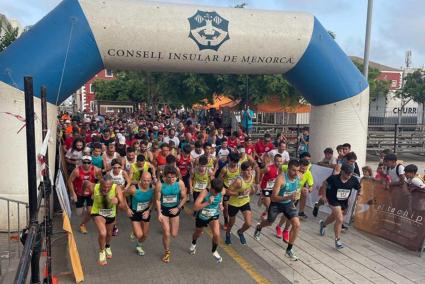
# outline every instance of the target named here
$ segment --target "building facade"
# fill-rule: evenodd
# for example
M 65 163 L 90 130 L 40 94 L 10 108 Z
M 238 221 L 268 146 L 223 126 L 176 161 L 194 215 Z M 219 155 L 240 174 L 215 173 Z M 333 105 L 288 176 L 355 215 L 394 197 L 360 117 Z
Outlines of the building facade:
M 423 112 L 422 104 L 415 102 L 412 100 L 404 100 L 397 97 L 396 94 L 403 86 L 403 79 L 405 76 L 414 71 L 409 69 L 399 70 L 382 70 L 377 80 L 387 80 L 391 81 L 389 93 L 385 96 L 379 96 L 372 101 L 371 101 L 370 105 L 369 124 L 373 125 L 378 124 L 422 124 L 422 110 Z M 386 69 L 392 69 L 390 66 Z
M 96 102 L 95 104 L 96 96 L 93 82 L 98 79 L 99 80 L 112 80 L 115 78 L 112 70 L 104 69 L 98 73 L 81 87 L 76 93 L 76 100 L 80 100 L 76 103 L 80 111 L 87 112 L 94 112 L 96 108 Z

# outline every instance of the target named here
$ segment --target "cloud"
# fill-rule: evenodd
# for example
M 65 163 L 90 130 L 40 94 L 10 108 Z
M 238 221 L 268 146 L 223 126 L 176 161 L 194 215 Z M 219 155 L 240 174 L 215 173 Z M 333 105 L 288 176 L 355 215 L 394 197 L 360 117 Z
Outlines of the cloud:
M 380 21 L 378 37 L 382 38 L 382 41 L 387 42 L 389 47 L 397 53 L 401 53 L 401 65 L 404 61 L 404 53 L 408 50 L 412 50 L 413 56 L 413 65 L 417 67 L 423 66 L 425 62 L 425 37 L 424 35 L 425 19 L 422 14 L 425 10 L 425 1 L 421 0 L 405 0 L 402 5 L 389 1 L 382 6 L 383 11 L 381 12 L 386 14 L 385 21 Z
M 62 1 L 60 0 L 45 0 L 41 1 L 25 0 L 12 1 L 8 0 L 0 0 L 0 5 L 2 8 L 1 12 L 5 14 L 9 19 L 14 19 L 19 21 L 23 26 L 32 25 L 39 21 L 43 17 L 49 12 L 57 5 Z
M 312 13 L 316 15 L 317 14 L 326 15 L 344 13 L 349 12 L 353 7 L 353 1 L 345 0 L 325 0 L 327 1 L 321 0 L 272 0 L 273 6 L 282 8 L 285 10 L 300 10 Z

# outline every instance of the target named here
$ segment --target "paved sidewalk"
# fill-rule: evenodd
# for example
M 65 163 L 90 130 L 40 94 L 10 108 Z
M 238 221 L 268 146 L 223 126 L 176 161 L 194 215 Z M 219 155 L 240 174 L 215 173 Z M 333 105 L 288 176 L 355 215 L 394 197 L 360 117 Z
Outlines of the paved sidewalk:
M 111 245 L 114 259 L 108 260 L 108 265 L 102 267 L 97 264 L 98 251 L 97 236 L 93 221 L 88 226 L 89 233 L 85 235 L 78 232 L 79 217 L 72 216 L 72 224 L 84 272 L 85 283 L 174 283 L 291 283 L 259 256 L 250 247 L 241 245 L 237 237 L 233 235 L 233 245 L 225 248 L 219 246 L 218 252 L 224 257 L 222 264 L 217 264 L 211 253 L 211 237 L 206 233 L 198 240 L 197 251 L 196 255 L 190 255 L 188 251 L 194 227 L 194 219 L 186 213 L 182 212 L 181 217 L 179 236 L 171 241 L 171 262 L 165 265 L 161 260 L 163 251 L 161 230 L 155 212 L 151 220 L 151 232 L 144 246 L 146 256 L 138 256 L 135 251 L 135 242 L 130 241 L 130 221 L 122 212 L 119 216 L 118 221 L 119 235 L 113 238 Z M 59 268 L 57 263 L 54 269 L 59 275 L 60 283 L 74 283 L 72 274 L 68 273 L 70 265 L 61 263 Z M 56 246 L 56 251 L 64 249 L 63 245 Z M 64 256 L 56 252 L 56 257 Z M 283 254 L 283 250 L 279 252 Z
M 83 235 L 78 232 L 78 219 L 75 215 L 72 219 L 74 231 L 85 274 L 85 283 L 140 283 L 141 281 L 150 283 L 272 283 L 397 283 L 425 283 L 425 259 L 399 246 L 380 238 L 368 235 L 351 228 L 341 236 L 346 248 L 337 251 L 334 246 L 332 225 L 327 231 L 326 236 L 320 237 L 318 231 L 318 220 L 324 217 L 320 212 L 318 218 L 312 217 L 310 208 L 305 212 L 310 216 L 308 220 L 302 220 L 300 234 L 294 246 L 295 252 L 301 258 L 295 263 L 284 256 L 285 245 L 275 237 L 274 227 L 263 228 L 261 241 L 256 241 L 253 237 L 254 227 L 259 218 L 262 209 L 257 206 L 258 196 L 254 196 L 251 205 L 253 209 L 253 227 L 245 234 L 248 244 L 242 247 L 236 235 L 232 235 L 233 245 L 229 247 L 221 244 L 219 251 L 223 258 L 223 263 L 217 264 L 211 255 L 211 238 L 205 233 L 198 241 L 197 255 L 191 256 L 188 251 L 195 222 L 190 215 L 182 213 L 179 236 L 172 243 L 172 258 L 169 264 L 162 263 L 161 258 L 163 252 L 161 238 L 161 231 L 155 215 L 152 219 L 152 229 L 145 246 L 146 256 L 137 256 L 134 250 L 135 244 L 129 240 L 130 222 L 123 214 L 119 215 L 118 226 L 120 230 L 119 235 L 113 239 L 111 245 L 114 257 L 105 268 L 96 264 L 98 253 L 97 238 L 93 222 L 88 225 L 89 235 Z M 65 245 L 58 240 L 54 254 L 54 271 L 61 272 L 60 283 L 75 283 L 65 258 Z M 239 215 L 233 233 L 242 225 L 242 219 Z M 267 281 L 261 282 L 261 277 Z

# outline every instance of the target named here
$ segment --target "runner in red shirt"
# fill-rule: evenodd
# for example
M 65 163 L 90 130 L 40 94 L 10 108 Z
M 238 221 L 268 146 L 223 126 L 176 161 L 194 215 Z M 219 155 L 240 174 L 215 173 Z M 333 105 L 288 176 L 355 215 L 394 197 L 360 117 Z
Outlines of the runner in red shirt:
M 93 200 L 91 197 L 96 178 L 100 180 L 102 177 L 101 170 L 98 168 L 92 165 L 92 160 L 91 156 L 82 156 L 82 165 L 75 168 L 72 172 L 69 178 L 68 183 L 72 200 L 76 203 L 77 215 L 82 215 L 84 207 L 86 205 L 86 211 L 84 215 L 83 214 L 83 219 L 80 225 L 80 233 L 87 233 L 86 225 L 90 219 L 91 207 L 93 204 Z
M 271 202 L 271 195 L 274 185 L 275 181 L 279 174 L 279 170 L 283 163 L 283 159 L 280 154 L 276 154 L 273 163 L 269 165 L 262 169 L 262 179 L 260 185 L 261 190 L 262 188 L 261 194 L 261 198 L 262 202 L 266 208 L 264 212 L 262 213 L 261 217 L 265 219 L 267 216 L 268 208 Z
M 241 126 L 240 125 L 238 132 L 238 137 L 240 145 L 244 145 L 247 138 L 246 132 L 245 134 L 244 132 Z
M 179 168 L 182 178 L 183 181 L 187 190 L 188 201 L 190 201 L 190 180 L 191 160 L 191 155 L 190 157 L 191 148 L 189 144 L 186 144 L 183 148 L 180 154 L 177 158 L 177 167 Z
M 254 157 L 255 150 L 255 146 L 253 145 L 252 140 L 250 137 L 247 137 L 245 141 L 245 146 L 246 154 L 252 157 Z
M 256 157 L 261 168 L 261 165 L 267 165 L 267 161 L 262 159 L 268 156 L 264 154 L 266 154 L 273 149 L 274 149 L 274 146 L 272 142 L 271 141 L 271 135 L 268 133 L 266 133 L 264 138 L 266 139 L 264 141 L 260 138 L 258 142 L 255 145 L 255 151 Z
M 227 140 L 228 144 L 228 147 L 234 152 L 236 151 L 237 147 L 239 144 L 239 139 L 237 138 L 238 134 L 237 130 L 236 132 L 235 130 L 230 137 L 229 136 Z

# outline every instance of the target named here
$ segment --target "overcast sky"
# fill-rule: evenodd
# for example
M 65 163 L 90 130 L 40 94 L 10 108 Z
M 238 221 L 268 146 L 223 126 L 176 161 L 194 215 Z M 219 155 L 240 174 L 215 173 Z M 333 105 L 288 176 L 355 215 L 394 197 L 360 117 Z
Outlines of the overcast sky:
M 398 68 L 404 65 L 405 51 L 412 50 L 412 62 L 414 67 L 423 67 L 425 63 L 425 19 L 424 15 L 425 9 L 425 0 L 375 0 L 374 3 L 371 50 L 371 60 L 393 67 Z M 248 9 L 257 9 L 310 12 L 319 19 L 325 28 L 336 33 L 336 40 L 348 55 L 363 56 L 367 6 L 367 0 L 247 0 L 243 1 L 227 0 L 169 0 L 160 2 L 168 2 L 196 4 L 230 7 L 245 2 Z M 18 20 L 23 26 L 35 24 L 39 20 L 58 4 L 62 0 L 0 0 L 0 13 L 5 14 L 8 18 Z

